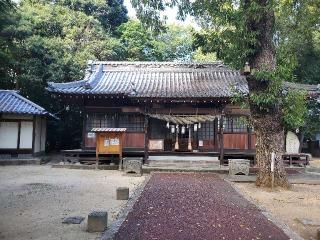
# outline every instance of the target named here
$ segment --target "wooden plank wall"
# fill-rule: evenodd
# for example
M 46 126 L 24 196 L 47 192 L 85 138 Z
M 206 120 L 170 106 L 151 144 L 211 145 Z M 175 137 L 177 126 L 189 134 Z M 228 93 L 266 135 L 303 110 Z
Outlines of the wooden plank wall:
M 143 132 L 126 132 L 124 135 L 124 147 L 131 148 L 144 148 L 145 146 L 145 133 Z
M 246 133 L 224 133 L 223 137 L 224 143 L 224 149 L 248 149 L 248 134 Z
M 255 148 L 256 142 L 256 136 L 253 132 L 253 134 L 250 134 L 251 140 L 251 149 L 255 149 L 256 147 Z
M 124 135 L 124 147 L 131 148 L 144 148 L 145 146 L 145 134 L 140 132 L 126 132 Z M 88 148 L 95 148 L 96 146 L 96 138 L 88 138 L 86 132 L 85 139 L 85 147 Z

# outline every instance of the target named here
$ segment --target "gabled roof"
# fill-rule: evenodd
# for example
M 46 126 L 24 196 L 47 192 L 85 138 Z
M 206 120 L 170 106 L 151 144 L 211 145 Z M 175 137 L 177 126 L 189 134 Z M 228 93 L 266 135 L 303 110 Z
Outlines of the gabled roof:
M 70 94 L 86 94 L 119 95 L 140 98 L 205 98 L 228 97 L 232 96 L 231 87 L 235 86 L 239 91 L 248 92 L 247 85 L 245 78 L 241 76 L 239 71 L 232 70 L 221 62 L 204 63 L 182 62 L 184 63 L 174 62 L 113 62 L 97 61 L 89 64 L 84 80 L 67 83 L 48 83 L 48 90 L 53 93 Z
M 20 114 L 41 115 L 48 115 L 53 116 L 43 108 L 18 94 L 18 92 L 13 90 L 1 90 L 0 88 L 0 113 Z

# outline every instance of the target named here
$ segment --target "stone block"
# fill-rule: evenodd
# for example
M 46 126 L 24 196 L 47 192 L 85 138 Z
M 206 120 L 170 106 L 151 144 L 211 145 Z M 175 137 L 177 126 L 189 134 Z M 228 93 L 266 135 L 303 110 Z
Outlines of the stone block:
M 141 176 L 142 174 L 142 158 L 125 158 L 124 161 L 124 172 L 128 174 L 133 173 Z
M 116 199 L 119 200 L 128 200 L 129 198 L 129 188 L 125 187 L 119 187 L 118 189 L 117 187 L 116 194 Z
M 108 216 L 107 212 L 103 211 L 93 211 L 88 215 L 87 226 L 87 231 L 90 232 L 102 232 L 107 228 Z
M 250 161 L 251 160 L 241 159 L 229 159 L 228 164 L 229 162 L 229 175 L 249 175 Z

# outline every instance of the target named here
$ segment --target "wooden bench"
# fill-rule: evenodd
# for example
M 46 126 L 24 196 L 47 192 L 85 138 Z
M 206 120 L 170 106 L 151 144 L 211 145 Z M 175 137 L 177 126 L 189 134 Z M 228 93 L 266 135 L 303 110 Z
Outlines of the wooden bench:
M 311 155 L 310 154 L 300 153 L 285 153 L 287 154 L 283 154 L 282 157 L 284 163 L 289 165 L 291 166 L 295 164 L 300 165 L 305 165 L 303 166 L 309 165 Z

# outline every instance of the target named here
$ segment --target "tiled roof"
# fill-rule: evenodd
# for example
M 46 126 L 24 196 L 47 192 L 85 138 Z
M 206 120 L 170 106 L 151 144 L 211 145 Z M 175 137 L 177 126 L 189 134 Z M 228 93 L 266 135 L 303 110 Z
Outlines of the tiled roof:
M 52 115 L 49 113 L 43 108 L 29 100 L 19 95 L 17 91 L 9 90 L 1 90 L 0 88 L 0 113 L 24 114 L 39 115 Z
M 68 83 L 49 83 L 48 90 L 55 93 L 74 94 L 91 94 L 114 95 L 120 95 L 132 97 L 153 98 L 201 98 L 228 97 L 232 96 L 231 87 L 234 86 L 241 91 L 247 92 L 247 84 L 245 78 L 237 71 L 231 69 L 219 62 L 207 63 L 190 63 L 160 62 L 106 62 L 98 61 L 90 64 L 87 70 L 84 80 Z

